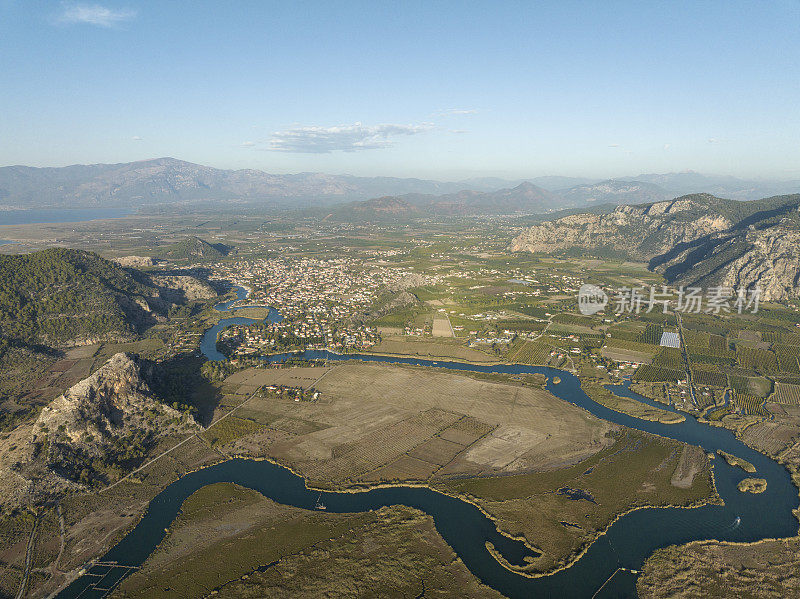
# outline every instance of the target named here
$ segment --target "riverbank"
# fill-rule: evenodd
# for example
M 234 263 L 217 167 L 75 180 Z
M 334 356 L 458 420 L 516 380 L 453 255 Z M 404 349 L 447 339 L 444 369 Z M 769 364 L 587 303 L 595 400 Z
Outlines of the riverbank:
M 479 577 L 487 576 L 492 579 L 494 588 L 502 588 L 509 596 L 529 596 L 533 590 L 523 579 L 535 584 L 537 591 L 573 589 L 576 596 L 589 596 L 601 585 L 606 584 L 616 570 L 606 570 L 607 556 L 612 555 L 628 569 L 637 569 L 658 546 L 690 541 L 698 537 L 745 541 L 797 533 L 797 522 L 792 513 L 797 507 L 797 490 L 783 467 L 748 448 L 725 429 L 714 429 L 689 416 L 679 415 L 682 421 L 666 424 L 658 420 L 643 420 L 592 401 L 582 391 L 578 380 L 564 371 L 499 363 L 489 365 L 409 358 L 398 355 L 379 356 L 366 354 L 335 355 L 322 351 L 311 351 L 289 356 L 308 359 L 386 361 L 430 367 L 488 373 L 521 374 L 542 374 L 548 378 L 547 390 L 562 399 L 583 407 L 598 417 L 640 430 L 702 446 L 710 453 L 720 449 L 747 458 L 770 483 L 762 497 L 739 493 L 736 487 L 741 478 L 741 471 L 721 461 L 714 466 L 713 476 L 725 506 L 707 505 L 689 510 L 678 508 L 649 509 L 642 507 L 618 517 L 572 566 L 567 578 L 561 572 L 532 581 L 504 568 L 493 558 L 488 560 L 507 575 L 486 564 L 486 545 L 481 546 L 482 559 L 472 560 L 474 547 L 463 547 L 465 562 Z M 635 588 L 635 576 L 615 576 L 611 582 L 612 592 Z M 763 507 L 766 501 L 772 508 L 765 519 Z M 552 384 L 556 376 L 563 381 L 557 385 Z M 268 361 L 280 360 L 284 356 L 273 356 Z M 732 521 L 741 522 L 734 528 L 729 527 Z
M 661 409 L 614 394 L 600 382 L 582 381 L 581 388 L 591 399 L 610 409 L 639 419 L 671 425 L 685 422 L 685 416 L 676 413 Z

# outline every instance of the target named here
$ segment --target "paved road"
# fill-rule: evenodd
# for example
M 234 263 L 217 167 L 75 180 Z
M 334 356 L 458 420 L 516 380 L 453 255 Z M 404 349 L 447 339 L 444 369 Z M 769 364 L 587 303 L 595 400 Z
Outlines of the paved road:
M 696 399 L 692 376 L 690 359 L 687 351 L 682 325 L 682 318 L 679 312 L 676 312 L 678 327 L 678 331 L 682 355 L 684 360 L 687 378 L 687 382 L 689 386 L 690 394 L 694 407 L 698 408 L 698 403 Z

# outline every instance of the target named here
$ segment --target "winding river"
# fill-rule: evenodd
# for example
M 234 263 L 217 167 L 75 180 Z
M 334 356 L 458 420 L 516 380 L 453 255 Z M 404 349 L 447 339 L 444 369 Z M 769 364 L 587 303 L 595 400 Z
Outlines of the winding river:
M 301 353 L 274 355 L 268 359 L 277 363 L 296 356 L 311 359 L 380 361 L 486 373 L 541 373 L 548 377 L 547 390 L 561 399 L 581 407 L 607 421 L 703 447 L 708 453 L 722 449 L 754 464 L 757 474 L 768 481 L 767 491 L 759 495 L 738 492 L 737 485 L 748 474 L 718 458 L 713 463 L 716 486 L 725 506 L 710 505 L 697 508 L 642 508 L 626 514 L 611 525 L 573 566 L 547 577 L 527 578 L 508 570 L 490 555 L 484 544 L 489 540 L 509 563 L 523 565 L 526 556 L 535 555 L 521 543 L 499 534 L 493 523 L 473 505 L 426 488 L 397 486 L 354 493 L 321 492 L 321 499 L 331 512 L 357 512 L 400 504 L 416 507 L 431 515 L 440 534 L 472 572 L 486 584 L 512 598 L 549 597 L 636 597 L 636 574 L 647 557 L 660 547 L 697 540 L 748 541 L 797 535 L 798 523 L 792 512 L 800 502 L 786 468 L 743 444 L 728 430 L 702 424 L 686 413 L 683 423 L 669 425 L 637 419 L 609 409 L 591 400 L 581 389 L 579 379 L 571 373 L 550 368 L 514 364 L 478 365 L 455 362 L 356 354 L 343 355 L 316 350 Z M 128 566 L 140 566 L 165 536 L 165 530 L 178 514 L 182 502 L 199 488 L 217 482 L 232 482 L 258 491 L 276 502 L 313 510 L 320 493 L 306 488 L 304 480 L 286 469 L 266 461 L 234 459 L 188 474 L 170 485 L 151 501 L 148 511 L 134 529 L 100 560 Z M 61 598 L 101 597 L 130 571 L 130 568 L 96 564 L 57 596 Z M 215 345 L 218 332 L 231 324 L 246 324 L 253 319 L 231 318 L 221 320 L 203 339 L 202 348 L 208 359 L 220 359 Z M 634 393 L 624 385 L 609 386 L 614 393 L 674 412 L 678 411 Z M 246 298 L 246 290 L 237 287 L 238 300 Z M 232 301 L 216 306 L 222 310 L 231 309 Z M 562 380 L 558 385 L 551 382 L 556 375 Z M 279 315 L 270 313 L 270 319 L 279 319 Z

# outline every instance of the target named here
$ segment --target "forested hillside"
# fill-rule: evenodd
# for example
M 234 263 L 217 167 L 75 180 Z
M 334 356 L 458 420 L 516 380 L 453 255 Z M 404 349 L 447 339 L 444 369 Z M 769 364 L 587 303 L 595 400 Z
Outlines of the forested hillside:
M 190 263 L 194 263 L 209 260 L 214 260 L 225 257 L 229 253 L 231 248 L 221 243 L 211 244 L 200 238 L 195 236 L 191 236 L 177 243 L 167 246 L 157 253 L 158 257 L 176 261 L 186 261 Z
M 128 338 L 160 308 L 159 290 L 144 278 L 92 253 L 64 248 L 55 248 L 26 255 L 0 256 L 0 350 L 10 344 L 61 346 L 96 338 Z

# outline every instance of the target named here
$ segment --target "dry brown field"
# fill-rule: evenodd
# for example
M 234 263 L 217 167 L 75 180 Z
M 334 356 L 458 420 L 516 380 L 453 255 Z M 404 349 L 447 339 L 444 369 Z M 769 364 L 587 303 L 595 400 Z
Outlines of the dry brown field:
M 483 380 L 452 372 L 398 365 L 351 363 L 330 367 L 245 370 L 225 379 L 225 387 L 250 389 L 268 383 L 312 385 L 322 393 L 316 402 L 298 402 L 273 396 L 253 397 L 235 413 L 238 418 L 245 418 L 266 426 L 262 431 L 234 441 L 222 449 L 228 453 L 267 457 L 289 466 L 308 478 L 310 484 L 338 487 L 378 480 L 425 480 L 432 476 L 471 475 L 551 469 L 582 460 L 611 443 L 605 436 L 612 426 L 557 398 L 542 389 Z
M 432 332 L 433 337 L 454 337 L 453 332 L 448 316 L 437 316 L 439 315 L 433 317 Z

